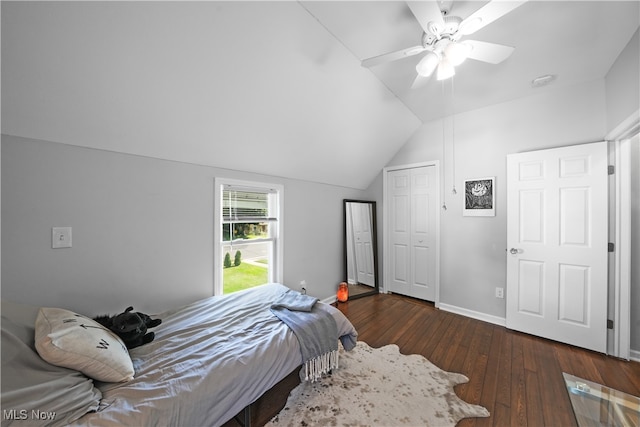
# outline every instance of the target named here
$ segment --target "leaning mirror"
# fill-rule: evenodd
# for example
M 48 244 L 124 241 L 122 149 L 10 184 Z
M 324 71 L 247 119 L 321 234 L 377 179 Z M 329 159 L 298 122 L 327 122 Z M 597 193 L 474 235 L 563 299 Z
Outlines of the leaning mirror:
M 378 293 L 376 229 L 376 203 L 372 201 L 348 200 L 347 198 L 344 202 L 345 257 L 345 271 L 349 292 L 349 300 Z

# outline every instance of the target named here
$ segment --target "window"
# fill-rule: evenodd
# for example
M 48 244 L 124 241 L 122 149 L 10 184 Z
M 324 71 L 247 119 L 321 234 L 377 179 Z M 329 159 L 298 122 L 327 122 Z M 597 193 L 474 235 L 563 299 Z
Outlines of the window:
M 216 242 L 215 259 L 215 280 L 214 289 L 216 295 L 225 294 L 271 282 L 280 282 L 282 269 L 281 228 L 282 199 L 283 187 L 277 185 L 221 179 L 216 179 L 216 193 L 215 222 L 217 232 L 214 237 Z

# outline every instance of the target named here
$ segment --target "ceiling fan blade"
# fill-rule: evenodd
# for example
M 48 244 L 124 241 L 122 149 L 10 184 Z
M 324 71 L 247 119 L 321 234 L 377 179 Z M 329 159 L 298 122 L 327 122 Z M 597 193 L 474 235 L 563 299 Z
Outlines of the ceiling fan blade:
M 471 34 L 503 16 L 525 3 L 528 0 L 510 1 L 505 1 L 493 0 L 475 12 L 463 21 L 460 25 L 461 31 L 465 34 Z M 467 31 L 464 30 L 465 27 L 469 27 Z
M 474 40 L 465 40 L 464 43 L 470 45 L 472 48 L 467 57 L 473 59 L 493 64 L 497 64 L 503 61 L 509 57 L 515 49 L 514 47 L 480 41 Z
M 413 83 L 412 84 L 411 88 L 414 89 L 420 88 L 426 85 L 426 83 L 430 80 L 431 76 L 427 77 L 422 76 L 418 74 Z
M 422 46 L 415 46 L 409 48 L 381 55 L 363 60 L 361 63 L 362 66 L 368 68 L 378 65 L 385 62 L 389 62 L 408 57 L 424 52 L 425 48 Z
M 407 4 L 418 22 L 424 31 L 428 33 L 429 21 L 438 24 L 439 28 L 444 28 L 444 20 L 437 1 L 408 1 Z

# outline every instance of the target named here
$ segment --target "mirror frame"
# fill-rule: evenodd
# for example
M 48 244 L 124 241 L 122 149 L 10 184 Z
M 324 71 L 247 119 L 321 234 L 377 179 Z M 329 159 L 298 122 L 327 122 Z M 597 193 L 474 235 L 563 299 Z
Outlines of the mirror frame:
M 348 277 L 347 246 L 347 238 L 346 234 L 347 230 L 347 203 L 365 203 L 371 205 L 372 213 L 371 217 L 372 221 L 371 227 L 372 235 L 372 239 L 373 259 L 375 275 L 375 284 L 371 291 L 360 293 L 352 296 L 350 291 L 348 300 L 352 300 L 371 295 L 379 294 L 379 275 L 378 262 L 377 231 L 376 208 L 376 201 L 349 199 L 343 199 L 343 246 L 344 274 L 345 280 L 346 282 Z

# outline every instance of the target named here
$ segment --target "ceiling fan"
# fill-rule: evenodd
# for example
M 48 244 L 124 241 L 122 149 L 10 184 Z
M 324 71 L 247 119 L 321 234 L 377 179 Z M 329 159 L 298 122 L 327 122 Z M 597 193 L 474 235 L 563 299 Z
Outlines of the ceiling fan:
M 429 1 L 410 1 L 406 3 L 424 31 L 422 37 L 420 45 L 362 60 L 362 66 L 369 68 L 382 63 L 392 61 L 424 53 L 423 57 L 416 66 L 417 76 L 412 86 L 413 88 L 423 85 L 437 69 L 436 76 L 439 81 L 452 77 L 455 73 L 455 67 L 468 58 L 490 63 L 497 64 L 503 61 L 510 56 L 514 47 L 474 40 L 462 40 L 464 36 L 470 35 L 513 10 L 527 1 L 507 1 L 493 0 L 488 3 L 465 19 L 461 18 L 450 13 L 451 0 L 447 2 Z

